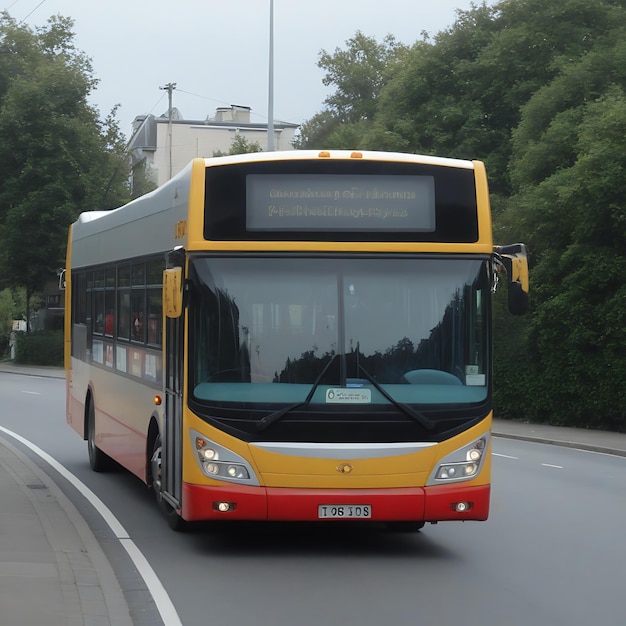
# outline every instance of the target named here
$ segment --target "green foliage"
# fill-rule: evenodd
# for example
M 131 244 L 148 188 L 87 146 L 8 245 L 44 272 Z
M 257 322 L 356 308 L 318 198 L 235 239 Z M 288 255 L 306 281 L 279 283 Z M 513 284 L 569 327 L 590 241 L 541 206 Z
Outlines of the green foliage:
M 59 366 L 63 366 L 63 331 L 38 331 L 30 333 L 16 333 L 16 355 L 15 362 L 19 364 L 26 365 Z
M 353 38 L 349 39 L 345 51 L 337 47 L 332 55 L 323 49 L 317 65 L 326 72 L 322 82 L 327 86 L 333 85 L 336 89 L 325 101 L 326 109 L 315 116 L 303 125 L 297 147 L 304 148 L 362 148 L 362 139 L 377 113 L 379 96 L 385 84 L 399 67 L 408 52 L 408 48 L 396 41 L 392 35 L 387 35 L 381 43 L 357 31 Z
M 132 173 L 131 196 L 134 199 L 146 194 L 157 188 L 157 184 L 152 178 L 147 168 L 146 160 L 142 160 L 132 168 Z
M 23 289 L 17 288 L 11 289 L 7 288 L 0 291 L 0 336 L 4 336 L 9 334 L 11 330 L 13 320 L 24 319 L 26 305 L 25 298 L 25 293 Z
M 82 210 L 114 207 L 128 199 L 126 167 L 121 166 L 124 146 L 113 112 L 103 121 L 86 99 L 98 82 L 93 76 L 90 60 L 74 48 L 71 18 L 51 17 L 46 27 L 34 31 L 22 24 L 17 24 L 5 11 L 0 18 L 0 167 L 3 175 L 0 184 L 0 259 L 3 269 L 2 284 L 6 286 L 22 285 L 29 293 L 40 290 L 64 263 L 68 227 Z
M 303 125 L 301 146 L 393 150 L 484 160 L 490 177 L 496 242 L 526 241 L 531 255 L 531 311 L 525 318 L 510 319 L 500 294 L 495 298 L 495 407 L 498 415 L 573 425 L 626 431 L 626 192 L 626 152 L 622 144 L 626 131 L 626 6 L 622 0 L 503 0 L 458 12 L 455 25 L 431 39 L 425 38 L 397 52 L 358 34 L 332 56 L 323 51 L 320 65 L 327 73 L 324 83 L 337 88 L 326 101 L 326 108 Z
M 231 146 L 228 153 L 225 153 L 221 151 L 213 151 L 213 157 L 250 153 L 255 153 L 263 151 L 260 145 L 257 141 L 249 141 L 244 135 L 236 134 L 231 143 Z
M 518 229 L 526 230 L 535 253 L 533 298 L 535 303 L 531 324 L 533 362 L 531 370 L 533 395 L 522 407 L 530 416 L 555 423 L 621 430 L 626 430 L 626 393 L 623 382 L 626 371 L 626 206 L 626 158 L 621 139 L 626 131 L 626 74 L 619 85 L 608 83 L 602 95 L 598 96 L 600 82 L 597 76 L 584 90 L 579 83 L 577 100 L 572 97 L 575 114 L 569 115 L 568 140 L 563 142 L 572 157 L 553 167 L 531 169 L 528 153 L 548 152 L 566 112 L 556 111 L 553 118 L 546 120 L 546 131 L 518 152 L 521 164 L 519 180 L 523 181 L 518 194 L 511 199 L 507 219 Z M 611 81 L 618 75 L 608 67 Z M 535 108 L 531 100 L 528 110 Z

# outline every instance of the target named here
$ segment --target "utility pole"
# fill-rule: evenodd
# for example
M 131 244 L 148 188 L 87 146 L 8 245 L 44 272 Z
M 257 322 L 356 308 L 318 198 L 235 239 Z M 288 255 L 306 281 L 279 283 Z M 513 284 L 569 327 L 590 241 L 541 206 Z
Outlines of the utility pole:
M 169 179 L 171 179 L 173 174 L 172 159 L 172 96 L 173 92 L 176 88 L 176 83 L 167 83 L 166 85 L 159 88 L 168 92 L 168 140 L 169 162 Z
M 267 151 L 274 151 L 274 146 L 273 93 L 273 76 L 274 52 L 273 15 L 274 10 L 273 9 L 274 1 L 270 0 L 270 13 L 269 36 L 269 66 L 268 109 L 268 126 Z

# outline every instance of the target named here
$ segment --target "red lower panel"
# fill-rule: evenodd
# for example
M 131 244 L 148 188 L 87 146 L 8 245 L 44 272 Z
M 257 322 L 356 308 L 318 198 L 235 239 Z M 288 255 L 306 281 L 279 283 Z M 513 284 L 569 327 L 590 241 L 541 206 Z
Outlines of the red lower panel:
M 403 521 L 482 520 L 487 518 L 489 503 L 489 486 L 468 488 L 450 486 L 419 488 L 332 490 L 250 487 L 228 484 L 218 487 L 183 484 L 183 506 L 181 512 L 183 519 L 190 521 L 221 519 L 271 521 L 318 521 L 318 505 L 367 505 L 371 507 L 371 517 L 367 521 Z M 216 510 L 216 503 L 221 501 L 234 503 L 234 510 L 223 513 Z M 469 510 L 464 513 L 458 513 L 453 509 L 455 502 L 472 502 Z
M 181 515 L 184 520 L 193 521 L 221 519 L 244 520 L 267 520 L 267 501 L 265 488 L 226 484 L 218 487 L 211 487 L 182 483 L 182 508 Z M 235 503 L 235 510 L 224 513 L 220 512 L 213 507 L 215 502 L 226 501 Z
M 405 521 L 422 520 L 424 508 L 424 489 L 420 488 L 337 490 L 307 490 L 268 488 L 268 519 L 273 520 L 298 521 L 318 521 L 318 505 L 369 505 L 371 509 L 371 517 L 367 521 L 389 521 L 400 520 Z
M 467 487 L 460 484 L 452 485 L 432 486 L 425 489 L 427 493 L 424 520 L 429 521 L 462 520 L 487 520 L 489 512 L 490 492 L 490 485 Z M 454 509 L 459 502 L 469 503 L 469 509 L 463 512 L 458 512 Z

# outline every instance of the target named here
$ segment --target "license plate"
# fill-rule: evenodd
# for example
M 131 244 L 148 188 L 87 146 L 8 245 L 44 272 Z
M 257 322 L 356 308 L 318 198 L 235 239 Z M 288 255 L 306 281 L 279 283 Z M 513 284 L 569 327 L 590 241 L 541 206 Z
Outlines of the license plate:
M 321 505 L 318 505 L 318 519 L 364 519 L 371 518 L 372 508 L 370 504 L 325 504 Z

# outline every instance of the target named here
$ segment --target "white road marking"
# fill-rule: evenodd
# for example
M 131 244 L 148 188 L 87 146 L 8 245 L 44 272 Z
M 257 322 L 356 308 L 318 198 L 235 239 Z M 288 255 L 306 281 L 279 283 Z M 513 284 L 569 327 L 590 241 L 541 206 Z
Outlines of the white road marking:
M 111 511 L 95 493 L 53 457 L 31 442 L 13 431 L 0 426 L 0 430 L 20 442 L 44 460 L 75 487 L 92 505 L 102 517 L 126 551 L 143 579 L 154 600 L 165 626 L 182 626 L 182 623 L 168 594 L 151 566 L 143 554 L 132 540 L 123 526 Z
M 494 453 L 492 453 L 493 456 L 497 456 L 499 457 L 511 459 L 515 460 L 519 460 L 519 457 L 512 456 L 504 454 Z
M 41 393 L 32 391 L 21 390 L 21 394 L 22 393 L 33 395 L 41 395 Z
M 542 466 L 547 467 L 559 469 L 564 469 L 564 466 L 550 464 L 542 463 Z

